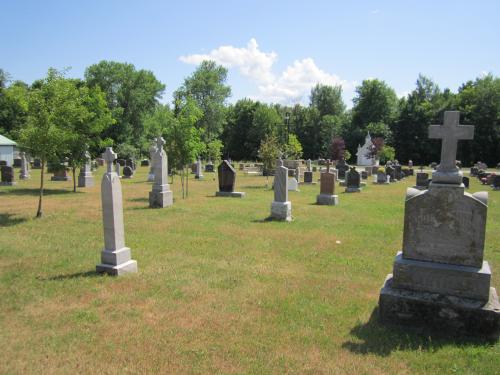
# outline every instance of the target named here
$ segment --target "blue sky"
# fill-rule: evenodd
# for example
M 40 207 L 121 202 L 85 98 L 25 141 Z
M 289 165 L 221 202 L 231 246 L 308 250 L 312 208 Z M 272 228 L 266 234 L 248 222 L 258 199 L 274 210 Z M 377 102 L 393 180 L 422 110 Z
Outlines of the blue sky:
M 316 82 L 343 85 L 346 104 L 350 107 L 355 86 L 368 78 L 384 79 L 400 96 L 412 90 L 419 72 L 429 76 L 441 86 L 456 91 L 461 83 L 489 72 L 498 75 L 500 70 L 500 1 L 271 1 L 129 1 L 125 0 L 51 1 L 2 0 L 0 4 L 0 67 L 10 73 L 12 77 L 29 83 L 44 76 L 49 67 L 61 68 L 70 67 L 69 76 L 82 78 L 86 67 L 105 59 L 132 63 L 139 69 L 151 70 L 167 87 L 163 101 L 170 102 L 172 93 L 195 68 L 198 62 L 209 57 L 229 68 L 228 82 L 232 87 L 231 103 L 243 97 L 287 104 L 307 103 L 310 89 Z

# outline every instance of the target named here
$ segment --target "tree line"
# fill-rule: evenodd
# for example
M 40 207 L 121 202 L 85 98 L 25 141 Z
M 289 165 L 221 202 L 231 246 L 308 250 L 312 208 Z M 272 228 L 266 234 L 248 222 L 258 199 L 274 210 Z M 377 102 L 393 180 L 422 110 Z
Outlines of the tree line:
M 376 79 L 365 80 L 356 88 L 352 108 L 348 110 L 342 101 L 342 87 L 317 84 L 312 88 L 308 105 L 285 106 L 278 104 L 268 104 L 246 98 L 229 105 L 231 89 L 227 84 L 227 69 L 211 61 L 203 61 L 175 92 L 172 103 L 164 104 L 160 102 L 165 87 L 151 71 L 138 69 L 132 64 L 103 61 L 86 68 L 83 80 L 66 78 L 65 73 L 50 69 L 46 77 L 30 84 L 11 80 L 8 74 L 0 68 L 0 133 L 17 141 L 35 156 L 48 159 L 66 157 L 75 167 L 81 165 L 85 146 L 96 157 L 105 146 L 113 145 L 122 158 L 147 156 L 152 139 L 160 134 L 165 137 L 170 160 L 177 169 L 181 169 L 197 157 L 217 161 L 221 156 L 235 160 L 255 160 L 260 158 L 264 144 L 273 145 L 288 157 L 319 158 L 335 158 L 354 155 L 368 132 L 378 140 L 376 150 L 383 159 L 393 157 L 404 163 L 411 159 L 416 165 L 439 161 L 439 140 L 430 140 L 427 136 L 428 125 L 441 123 L 445 110 L 461 110 L 461 123 L 476 125 L 474 140 L 460 145 L 458 157 L 465 166 L 479 160 L 491 165 L 497 163 L 500 153 L 500 79 L 490 74 L 463 83 L 456 93 L 441 88 L 428 77 L 421 75 L 417 78 L 415 88 L 406 96 L 400 99 L 386 82 Z

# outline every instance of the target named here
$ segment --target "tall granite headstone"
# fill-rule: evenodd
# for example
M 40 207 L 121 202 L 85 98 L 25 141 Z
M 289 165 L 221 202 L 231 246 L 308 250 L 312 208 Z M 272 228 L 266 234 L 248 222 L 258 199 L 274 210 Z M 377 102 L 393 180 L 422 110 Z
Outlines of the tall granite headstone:
M 195 178 L 200 180 L 204 178 L 202 170 L 202 163 L 200 158 L 199 158 L 196 163 L 196 167 Z
M 80 170 L 80 172 L 78 178 L 78 187 L 90 187 L 94 186 L 94 178 L 92 174 L 91 163 L 91 157 L 88 151 L 86 151 L 85 156 L 86 160 L 84 165 Z
M 19 177 L 21 180 L 30 179 L 29 164 L 29 163 L 27 159 L 26 154 L 25 152 L 21 152 L 20 155 L 21 162 L 20 177 Z
M 4 185 L 11 186 L 18 184 L 15 180 L 14 172 L 14 168 L 11 166 L 4 165 L 0 167 L 0 172 L 1 176 L 0 185 Z
M 101 187 L 101 193 L 103 220 L 104 236 L 105 246 L 101 253 L 101 263 L 96 266 L 97 273 L 106 273 L 117 276 L 127 273 L 137 272 L 137 262 L 131 259 L 131 249 L 125 246 L 121 183 L 119 177 L 113 170 L 113 163 L 117 155 L 113 151 L 111 147 L 107 147 L 103 157 L 107 164 L 107 171 L 103 176 Z
M 337 163 L 336 168 L 338 171 L 338 179 L 341 180 L 345 180 L 346 176 L 346 172 L 349 170 L 349 166 L 350 165 L 346 164 L 345 159 L 342 159 Z
M 241 198 L 245 196 L 245 192 L 235 192 L 234 190 L 236 178 L 236 172 L 232 165 L 226 160 L 223 160 L 221 164 L 218 167 L 218 181 L 219 189 L 216 193 L 216 197 L 234 197 Z
M 274 200 L 271 205 L 271 218 L 278 220 L 291 221 L 291 203 L 288 199 L 288 168 L 283 166 L 283 162 L 280 158 L 275 172 L 274 183 Z
M 156 144 L 155 151 L 152 158 L 154 181 L 151 192 L 149 194 L 149 206 L 152 208 L 162 208 L 174 205 L 173 204 L 173 194 L 168 183 L 168 158 L 163 147 L 166 141 L 161 137 L 156 138 Z
M 484 192 L 472 194 L 465 192 L 461 174 L 455 163 L 458 139 L 473 139 L 474 126 L 459 125 L 459 112 L 449 111 L 444 114 L 444 125 L 430 125 L 429 137 L 442 139 L 441 163 L 433 175 L 428 190 L 421 191 L 410 187 L 406 195 L 402 252 L 397 253 L 394 263 L 393 274 L 388 275 L 380 294 L 379 305 L 380 317 L 383 321 L 434 326 L 437 330 L 450 329 L 454 332 L 498 338 L 500 327 L 500 305 L 495 288 L 491 287 L 491 273 L 489 265 L 483 258 L 486 226 L 488 193 Z

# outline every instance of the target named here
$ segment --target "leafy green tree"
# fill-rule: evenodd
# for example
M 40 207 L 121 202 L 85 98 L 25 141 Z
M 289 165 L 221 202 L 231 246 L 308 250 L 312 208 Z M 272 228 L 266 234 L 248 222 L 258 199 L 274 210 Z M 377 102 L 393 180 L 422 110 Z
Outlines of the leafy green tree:
M 222 141 L 218 139 L 216 139 L 209 142 L 206 147 L 206 155 L 208 159 L 208 160 L 212 161 L 215 165 L 218 165 L 221 161 L 221 160 L 223 145 Z
M 73 82 L 64 78 L 61 73 L 51 68 L 46 77 L 41 83 L 38 88 L 31 90 L 28 99 L 28 110 L 27 125 L 20 131 L 20 144 L 33 156 L 41 158 L 41 174 L 38 207 L 36 217 L 42 217 L 43 212 L 42 207 L 44 184 L 44 174 L 46 162 L 57 155 L 60 149 L 64 149 L 66 140 L 67 130 L 71 126 L 70 122 L 79 116 L 82 110 L 82 106 L 74 100 L 77 95 L 75 95 L 76 88 Z
M 20 129 L 26 123 L 28 108 L 28 87 L 24 82 L 16 81 L 7 86 L 8 81 L 7 79 L 8 75 L 0 70 L 0 132 L 14 139 L 18 139 Z
M 278 126 L 283 120 L 274 106 L 261 103 L 257 103 L 250 129 L 248 131 L 245 146 L 250 153 L 248 156 L 254 158 L 258 158 L 258 151 L 261 141 L 267 137 L 265 136 L 277 135 L 278 131 Z
M 321 117 L 328 115 L 334 116 L 338 116 L 342 114 L 345 110 L 345 105 L 342 98 L 342 87 L 338 85 L 339 86 L 332 86 L 326 85 L 318 84 L 311 90 L 310 101 L 310 106 L 316 108 L 319 112 Z
M 392 137 L 396 152 L 396 158 L 402 162 L 406 162 L 410 159 L 419 164 L 427 164 L 433 161 L 438 161 L 440 152 L 439 141 L 429 140 L 428 135 L 428 126 L 433 123 L 438 124 L 442 119 L 443 112 L 447 109 L 453 109 L 453 96 L 449 90 L 441 91 L 439 87 L 430 79 L 420 74 L 416 82 L 416 88 L 405 98 L 401 99 L 399 104 L 400 110 L 399 118 L 394 123 L 391 128 L 393 135 Z
M 398 100 L 394 90 L 383 81 L 375 79 L 364 80 L 361 85 L 356 88 L 356 94 L 353 100 L 352 119 L 351 123 L 344 136 L 348 149 L 353 150 L 365 139 L 368 124 L 373 123 L 380 123 L 385 124 L 390 127 L 398 116 Z
M 390 160 L 394 160 L 396 155 L 394 147 L 386 145 L 384 145 L 378 154 L 379 160 L 381 164 L 385 164 L 386 162 Z
M 272 134 L 266 135 L 264 139 L 262 139 L 259 147 L 258 154 L 259 159 L 261 159 L 264 165 L 264 171 L 267 178 L 272 170 L 274 170 L 275 162 L 278 158 L 280 154 L 280 145 L 276 136 Z
M 176 103 L 176 115 L 170 118 L 164 130 L 163 135 L 166 141 L 167 154 L 169 155 L 169 163 L 180 172 L 183 198 L 187 197 L 188 193 L 188 180 L 189 172 L 186 170 L 188 165 L 205 151 L 205 145 L 202 140 L 202 131 L 195 126 L 197 122 L 202 116 L 202 112 L 193 99 L 189 98 L 183 103 Z
M 73 101 L 74 107 L 72 113 L 74 117 L 68 122 L 68 126 L 64 129 L 65 133 L 64 147 L 66 156 L 73 175 L 73 191 L 76 192 L 76 169 L 83 166 L 86 161 L 86 152 L 90 149 L 101 149 L 107 145 L 111 144 L 110 140 L 100 138 L 101 134 L 114 123 L 111 113 L 108 108 L 104 95 L 99 87 L 89 88 L 74 81 L 74 87 L 68 99 Z
M 494 165 L 499 162 L 500 152 L 500 78 L 488 75 L 466 83 L 460 88 L 456 98 L 456 103 L 457 109 L 461 111 L 463 124 L 473 124 L 475 128 L 473 141 L 463 142 L 459 148 L 459 160 L 466 164 L 471 164 L 478 161 L 482 161 L 490 165 Z
M 85 70 L 85 81 L 89 87 L 99 86 L 105 95 L 108 106 L 117 125 L 107 129 L 102 136 L 106 138 L 111 138 L 116 144 L 129 143 L 139 148 L 144 142 L 144 127 L 143 120 L 146 114 L 153 112 L 156 107 L 165 87 L 154 75 L 151 71 L 143 70 L 137 70 L 132 64 L 109 61 L 103 61 L 89 67 Z
M 296 160 L 301 158 L 302 156 L 302 147 L 296 135 L 294 134 L 290 134 L 289 136 L 288 143 L 284 145 L 284 153 L 288 159 L 291 159 Z
M 225 85 L 227 77 L 227 69 L 222 66 L 218 65 L 213 61 L 203 61 L 193 74 L 189 77 L 185 79 L 184 83 L 174 94 L 175 100 L 181 103 L 185 103 L 188 98 L 192 98 L 195 102 L 202 112 L 202 117 L 197 121 L 196 126 L 204 131 L 203 139 L 206 144 L 215 139 L 221 134 L 224 126 L 226 108 L 225 103 L 231 92 L 230 87 Z
M 222 137 L 224 145 L 224 154 L 231 157 L 234 160 L 243 160 L 249 158 L 253 150 L 246 146 L 253 146 L 253 143 L 247 143 L 249 132 L 252 126 L 256 108 L 257 108 L 259 104 L 249 99 L 243 99 L 238 101 L 233 105 L 228 107 L 226 125 L 223 132 Z

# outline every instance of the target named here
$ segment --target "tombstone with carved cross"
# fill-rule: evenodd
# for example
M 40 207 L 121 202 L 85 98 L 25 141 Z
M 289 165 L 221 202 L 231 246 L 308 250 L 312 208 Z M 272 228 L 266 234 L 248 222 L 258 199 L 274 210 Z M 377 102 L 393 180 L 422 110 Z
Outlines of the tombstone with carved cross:
M 154 180 L 152 190 L 149 194 L 149 204 L 151 208 L 161 208 L 168 207 L 173 205 L 173 194 L 168 183 L 168 159 L 163 147 L 164 147 L 165 141 L 161 136 L 156 139 L 156 145 L 152 160 L 152 164 Z
M 491 287 L 491 273 L 489 265 L 483 258 L 485 239 L 488 195 L 485 191 L 472 194 L 467 193 L 462 182 L 462 177 L 455 163 L 458 139 L 472 139 L 474 126 L 458 125 L 459 112 L 445 112 L 444 125 L 431 125 L 429 129 L 429 138 L 442 138 L 441 163 L 435 172 L 427 190 L 408 189 L 405 204 L 403 244 L 394 261 L 393 274 L 389 274 L 381 291 L 379 303 L 381 320 L 418 323 L 485 336 L 498 336 L 500 324 L 500 306 L 495 288 Z
M 336 205 L 339 203 L 338 196 L 339 195 L 335 195 L 335 190 L 336 174 L 330 170 L 331 162 L 329 158 L 326 162 L 326 172 L 320 173 L 320 193 L 317 197 L 316 202 L 319 205 Z
M 105 153 L 102 155 L 107 164 L 107 170 L 103 177 L 101 185 L 101 195 L 105 246 L 101 253 L 101 264 L 96 266 L 97 273 L 107 273 L 115 276 L 137 271 L 137 262 L 131 259 L 131 249 L 125 246 L 123 215 L 123 208 L 121 184 L 119 177 L 113 167 L 113 163 L 117 156 L 113 151 L 111 147 L 107 147 Z

